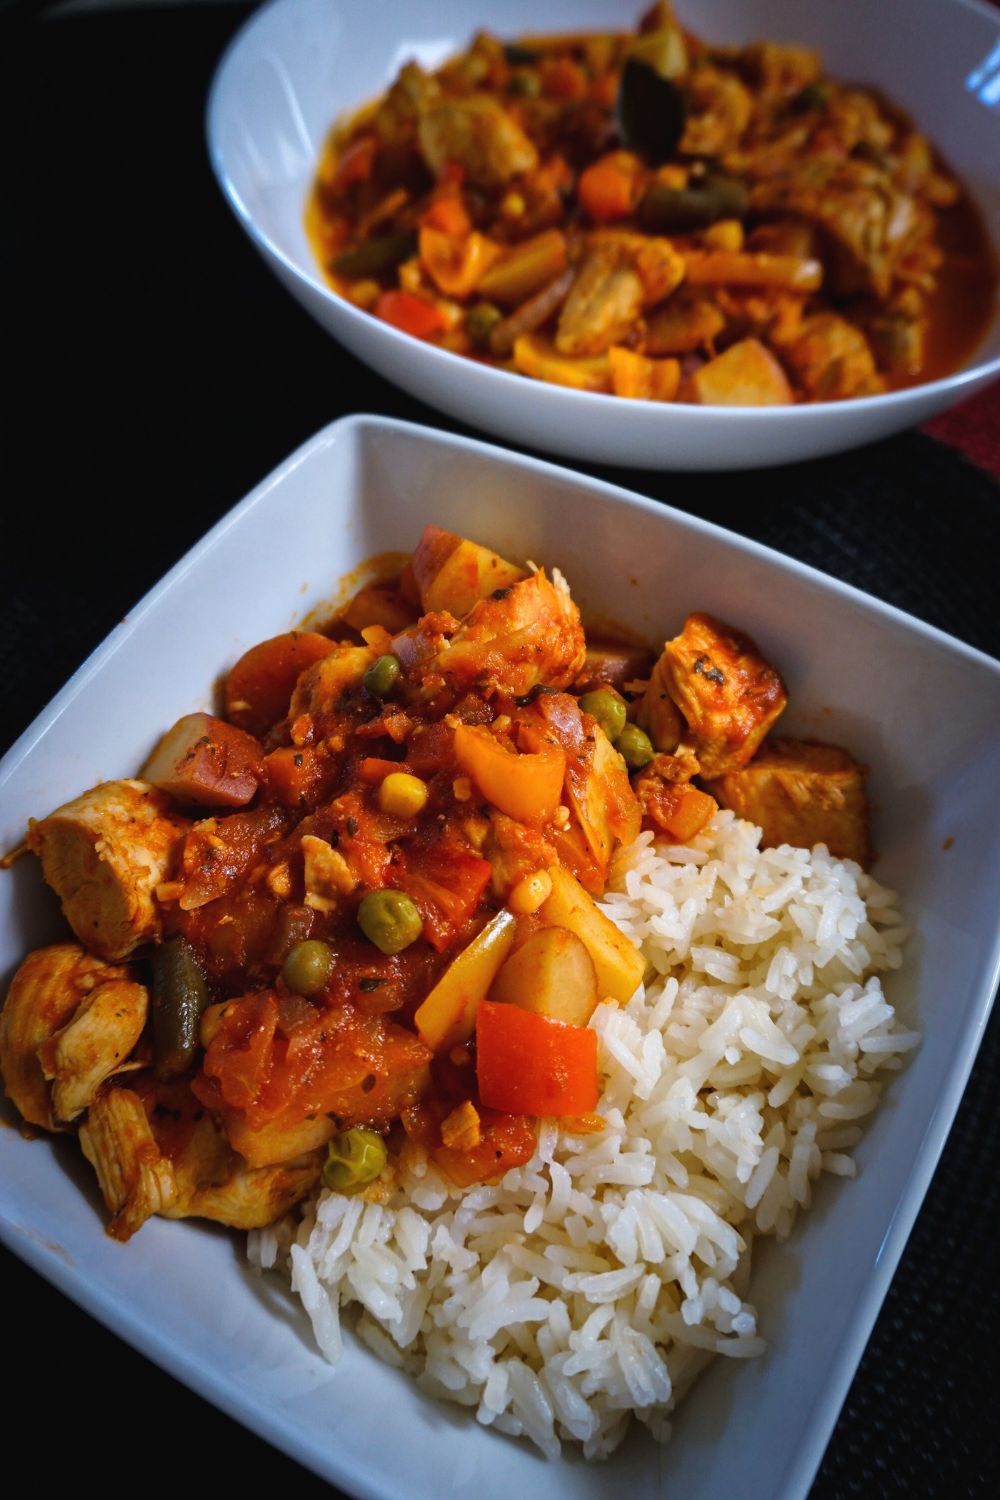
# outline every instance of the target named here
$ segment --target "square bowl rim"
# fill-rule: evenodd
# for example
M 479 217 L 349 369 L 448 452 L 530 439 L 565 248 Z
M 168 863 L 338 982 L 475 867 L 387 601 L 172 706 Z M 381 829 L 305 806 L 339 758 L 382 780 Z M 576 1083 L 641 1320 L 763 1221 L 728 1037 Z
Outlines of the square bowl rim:
M 537 457 L 418 423 L 361 413 L 333 420 L 302 443 L 214 524 L 160 579 L 90 655 L 0 760 L 1 790 L 37 744 L 158 603 L 255 507 L 302 465 L 318 458 L 342 440 L 358 449 L 378 433 L 389 433 L 585 488 L 613 507 L 638 510 L 804 580 L 859 611 L 913 638 L 962 659 L 1000 685 L 1000 663 L 945 632 L 861 590 L 753 540 L 625 488 Z M 799 1439 L 775 1500 L 800 1500 L 816 1471 L 950 1131 L 988 1021 L 1000 973 L 1000 923 L 980 950 L 981 981 L 963 1024 L 954 1035 L 954 1060 L 907 1167 L 876 1262 L 869 1272 L 863 1295 L 851 1313 L 849 1328 Z M 0 1242 L 107 1328 L 202 1397 L 329 1482 L 333 1476 L 363 1500 L 391 1500 L 390 1492 L 368 1471 L 340 1456 L 332 1468 L 330 1450 L 292 1426 L 290 1420 L 175 1343 L 160 1323 L 116 1300 L 85 1270 L 73 1265 L 0 1206 Z M 993 836 L 1000 838 L 1000 817 Z

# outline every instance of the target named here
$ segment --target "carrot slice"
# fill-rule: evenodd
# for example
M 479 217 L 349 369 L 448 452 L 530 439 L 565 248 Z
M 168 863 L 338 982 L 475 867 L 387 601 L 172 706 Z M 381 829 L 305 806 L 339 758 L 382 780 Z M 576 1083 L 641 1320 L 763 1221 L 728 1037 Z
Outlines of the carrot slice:
M 402 331 L 418 338 L 425 338 L 444 329 L 446 321 L 442 312 L 423 298 L 414 293 L 403 290 L 391 290 L 381 294 L 376 302 L 374 310 L 376 316 Z

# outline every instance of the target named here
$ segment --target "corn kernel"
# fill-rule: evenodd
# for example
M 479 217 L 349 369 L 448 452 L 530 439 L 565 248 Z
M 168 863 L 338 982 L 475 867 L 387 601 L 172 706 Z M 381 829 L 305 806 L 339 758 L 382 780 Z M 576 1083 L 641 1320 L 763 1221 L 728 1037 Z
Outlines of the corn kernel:
M 421 812 L 427 803 L 428 795 L 427 787 L 418 777 L 402 772 L 392 772 L 384 778 L 379 787 L 378 802 L 382 811 L 404 819 L 412 818 Z
M 705 229 L 703 233 L 703 242 L 711 248 L 735 252 L 741 251 L 744 243 L 744 231 L 741 223 L 736 219 L 719 220 L 719 221 Z
M 470 778 L 463 776 L 459 776 L 452 782 L 452 791 L 456 800 L 461 801 L 467 801 L 471 799 L 472 793 L 472 784 Z
M 548 872 L 543 870 L 534 872 L 524 877 L 516 884 L 511 892 L 507 903 L 509 910 L 518 915 L 529 915 L 537 911 L 548 898 L 552 890 L 552 880 Z

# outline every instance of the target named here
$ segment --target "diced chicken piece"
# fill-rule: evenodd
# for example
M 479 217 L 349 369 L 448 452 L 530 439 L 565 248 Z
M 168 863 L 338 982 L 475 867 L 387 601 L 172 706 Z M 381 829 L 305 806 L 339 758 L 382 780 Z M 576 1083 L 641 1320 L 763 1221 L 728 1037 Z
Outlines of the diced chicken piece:
M 646 350 L 653 355 L 690 353 L 712 342 L 726 325 L 726 319 L 713 302 L 685 297 L 683 288 L 676 298 L 670 298 L 652 313 L 647 321 Z
M 45 1078 L 52 1083 L 52 1112 L 59 1121 L 71 1121 L 88 1108 L 107 1079 L 131 1067 L 142 1066 L 146 1059 L 130 1064 L 129 1060 L 142 1034 L 148 1011 L 148 993 L 145 986 L 128 979 L 112 979 L 98 985 L 83 1001 L 70 1021 L 38 1049 L 38 1056 Z
M 38 1056 L 40 1050 L 73 1019 L 78 1011 L 101 987 L 127 979 L 129 972 L 125 966 L 108 964 L 74 943 L 61 943 L 30 952 L 13 977 L 0 1017 L 0 1068 L 7 1093 L 26 1122 L 52 1131 L 65 1128 L 53 1109 L 51 1091 Z
M 471 1150 L 478 1146 L 482 1138 L 480 1114 L 470 1100 L 465 1100 L 453 1110 L 441 1123 L 441 1138 L 444 1145 L 457 1150 Z
M 785 843 L 808 848 L 822 842 L 836 857 L 849 858 L 865 866 L 869 859 L 869 813 L 864 787 L 866 768 L 855 762 L 847 752 L 835 746 L 780 738 L 768 741 L 749 764 L 728 771 L 716 779 L 706 781 L 706 787 L 720 803 L 763 829 L 763 846 L 772 847 Z
M 582 356 L 602 353 L 629 334 L 641 311 L 643 302 L 642 283 L 635 269 L 627 264 L 618 263 L 611 254 L 597 250 L 591 252 L 583 262 L 561 312 L 555 344 L 560 353 L 571 356 Z
M 823 312 L 803 318 L 795 337 L 781 345 L 782 357 L 811 399 L 821 401 L 871 395 L 884 390 L 884 384 L 877 371 L 871 347 L 862 331 L 835 313 Z
M 84 1154 L 95 1168 L 106 1204 L 114 1215 L 107 1231 L 112 1237 L 126 1241 L 152 1214 L 172 1218 L 202 1217 L 243 1229 L 262 1227 L 284 1214 L 313 1187 L 321 1171 L 322 1153 L 318 1150 L 288 1161 L 260 1168 L 250 1167 L 230 1146 L 210 1115 L 204 1112 L 185 1085 L 148 1085 L 148 1079 L 139 1092 L 123 1088 L 110 1088 L 93 1103 L 79 1132 Z
M 924 364 L 928 326 L 927 308 L 923 294 L 915 287 L 908 287 L 866 321 L 866 330 L 871 349 L 883 369 L 892 375 L 911 377 L 919 374 Z
M 124 1241 L 129 1239 L 151 1215 L 167 1212 L 176 1202 L 177 1188 L 172 1164 L 160 1151 L 141 1098 L 135 1093 L 125 1088 L 111 1088 L 93 1103 L 80 1130 L 80 1144 L 87 1159 L 94 1166 L 106 1205 L 114 1213 L 107 1232 L 114 1238 Z
M 756 339 L 748 338 L 730 346 L 726 351 L 705 363 L 690 376 L 681 391 L 681 398 L 697 404 L 729 406 L 764 406 L 790 404 L 793 399 L 791 388 L 782 366 L 766 347 Z
M 431 103 L 421 110 L 418 126 L 419 145 L 427 166 L 438 177 L 451 161 L 462 167 L 469 182 L 486 187 L 496 187 L 535 168 L 538 163 L 538 153 L 533 143 L 520 126 L 495 100 L 485 95 L 475 95 L 465 98 L 447 98 Z
M 464 690 L 474 685 L 494 684 L 516 697 L 527 693 L 540 681 L 551 687 L 568 687 L 585 663 L 585 640 L 578 610 L 561 575 L 555 570 L 551 582 L 542 570 L 475 605 L 462 626 L 440 650 L 417 667 L 423 693 L 433 695 L 436 685 Z
M 244 1230 L 262 1227 L 282 1216 L 314 1186 L 320 1174 L 324 1153 L 317 1149 L 289 1161 L 263 1167 L 250 1167 L 230 1146 L 211 1118 L 206 1116 L 198 1122 L 187 1144 L 174 1162 L 176 1194 L 173 1202 L 161 1211 L 166 1218 L 203 1218 Z
M 680 284 L 685 272 L 685 262 L 668 238 L 643 236 L 615 230 L 597 231 L 588 238 L 587 252 L 561 312 L 555 340 L 556 349 L 567 356 L 598 355 L 627 336 L 643 308 L 661 301 Z
M 301 848 L 304 860 L 305 905 L 325 913 L 336 910 L 342 897 L 352 891 L 357 883 L 343 855 L 326 840 L 307 834 L 301 837 Z
M 108 960 L 120 960 L 160 935 L 160 915 L 155 899 L 156 888 L 167 880 L 181 840 L 191 824 L 176 811 L 167 795 L 139 779 L 104 782 L 30 826 L 26 843 L 41 859 L 45 879 L 56 892 L 71 928 L 91 951 Z
M 681 634 L 664 645 L 662 679 L 689 726 L 684 742 L 697 755 L 704 777 L 715 777 L 746 764 L 785 706 L 788 697 L 778 672 L 763 659 L 751 637 L 702 613 L 690 615 Z
M 876 164 L 852 157 L 842 161 L 812 158 L 790 164 L 787 169 L 756 183 L 751 190 L 751 205 L 755 213 L 793 215 L 804 219 L 822 229 L 834 252 L 828 258 L 829 280 L 835 294 L 872 293 L 881 299 L 889 295 L 896 267 L 926 230 L 928 210 L 896 186 L 889 174 Z
M 954 180 L 938 170 L 931 147 L 923 136 L 914 131 L 909 133 L 895 148 L 894 177 L 903 191 L 923 197 L 937 208 L 952 206 L 959 198 L 959 188 Z
M 340 645 L 327 655 L 315 662 L 300 675 L 292 694 L 288 717 L 292 725 L 301 714 L 316 718 L 335 712 L 338 701 L 346 690 L 358 684 L 367 668 L 376 657 L 371 648 L 348 645 Z

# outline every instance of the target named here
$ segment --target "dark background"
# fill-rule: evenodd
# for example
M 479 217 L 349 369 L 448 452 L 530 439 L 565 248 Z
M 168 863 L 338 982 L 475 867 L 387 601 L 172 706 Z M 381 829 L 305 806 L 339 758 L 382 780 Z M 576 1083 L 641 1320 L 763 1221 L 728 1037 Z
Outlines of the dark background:
M 13 380 L 5 400 L 5 544 L 0 552 L 0 750 L 8 746 L 123 614 L 212 523 L 319 426 L 348 411 L 373 411 L 455 428 L 356 363 L 315 326 L 274 282 L 238 229 L 209 173 L 203 136 L 203 107 L 213 66 L 250 6 L 211 5 L 63 16 L 23 3 L 0 8 L 0 138 L 2 142 L 4 364 Z M 1000 1019 L 994 1017 L 941 1162 L 814 1484 L 813 1500 L 893 1496 L 994 1496 L 1000 1492 L 997 1437 Z M 589 469 L 763 542 L 899 606 L 985 651 L 1000 655 L 996 584 L 999 488 L 995 481 L 925 435 L 909 433 L 842 458 L 750 475 L 690 476 Z M 78 1485 L 83 1471 L 113 1481 L 161 1472 L 198 1485 L 217 1474 L 230 1489 L 279 1485 L 301 1498 L 334 1491 L 206 1405 L 97 1325 L 4 1251 L 0 1251 L 9 1389 L 4 1422 L 33 1471 L 53 1491 Z

